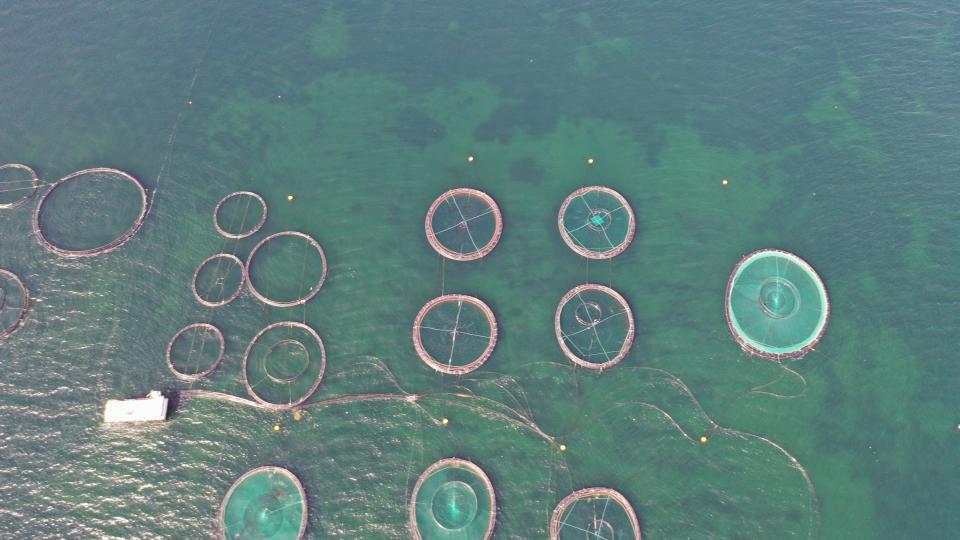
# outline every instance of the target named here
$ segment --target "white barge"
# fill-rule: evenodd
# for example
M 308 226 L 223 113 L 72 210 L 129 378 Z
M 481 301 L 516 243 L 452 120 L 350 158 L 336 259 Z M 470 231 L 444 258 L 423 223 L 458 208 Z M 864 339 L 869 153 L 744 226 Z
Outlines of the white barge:
M 119 400 L 107 400 L 104 412 L 104 423 L 133 422 L 153 422 L 166 420 L 168 409 L 168 398 L 164 397 L 160 391 L 151 391 L 146 397 L 133 399 Z

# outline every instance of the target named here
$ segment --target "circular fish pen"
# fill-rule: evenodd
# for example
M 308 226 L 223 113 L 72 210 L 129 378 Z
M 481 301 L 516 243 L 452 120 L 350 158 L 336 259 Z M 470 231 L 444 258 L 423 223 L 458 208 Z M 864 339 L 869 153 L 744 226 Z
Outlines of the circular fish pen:
M 23 164 L 12 163 L 0 165 L 0 209 L 16 209 L 27 203 L 37 190 L 40 184 L 39 178 L 32 168 Z
M 265 327 L 251 340 L 243 356 L 241 372 L 244 384 L 250 396 L 263 406 L 271 409 L 280 410 L 295 408 L 310 398 L 320 385 L 326 365 L 324 344 L 316 331 L 306 324 L 292 321 L 273 323 Z
M 218 253 L 202 261 L 195 271 L 192 282 L 192 292 L 197 302 L 204 306 L 214 308 L 228 304 L 237 298 L 241 293 L 247 278 L 245 265 L 236 255 L 225 253 Z M 212 276 L 206 271 L 208 266 L 215 262 L 216 264 L 212 270 Z M 223 268 L 224 261 L 228 267 Z M 232 291 L 226 295 L 227 290 Z
M 805 261 L 792 253 L 775 249 L 764 249 L 746 255 L 734 268 L 729 278 L 726 291 L 726 320 L 734 338 L 744 351 L 765 358 L 777 360 L 802 356 L 813 348 L 825 333 L 829 319 L 829 300 L 825 286 L 816 271 Z
M 640 526 L 633 508 L 624 496 L 613 489 L 602 487 L 593 487 L 576 491 L 567 496 L 558 504 L 551 517 L 549 536 L 550 540 L 641 540 Z
M 221 331 L 214 325 L 207 323 L 193 323 L 183 328 L 175 334 L 168 344 L 166 352 L 166 359 L 168 367 L 173 374 L 178 378 L 185 381 L 196 381 L 210 374 L 219 366 L 223 359 L 225 351 L 225 341 Z M 207 344 L 211 337 L 216 342 L 217 348 L 216 352 L 208 351 Z M 186 348 L 186 356 L 181 362 L 175 359 L 183 355 L 180 354 Z
M 230 239 L 241 239 L 249 237 L 261 230 L 267 220 L 268 212 L 266 202 L 259 194 L 249 191 L 238 191 L 229 194 L 224 197 L 216 204 L 213 214 L 214 227 L 219 234 Z M 231 221 L 231 225 L 224 227 L 221 223 L 221 211 L 232 206 L 243 207 L 238 225 L 236 215 Z M 260 205 L 260 217 L 256 224 L 248 229 L 244 229 L 248 212 L 253 201 Z
M 218 521 L 220 537 L 225 540 L 296 540 L 303 537 L 306 529 L 308 512 L 305 490 L 297 477 L 287 469 L 273 466 L 264 466 L 249 471 L 236 480 L 227 492 L 221 504 Z
M 596 284 L 585 284 L 576 287 L 565 294 L 559 302 L 555 316 L 555 331 L 558 342 L 565 355 L 576 364 L 586 368 L 601 371 L 618 363 L 627 355 L 633 342 L 635 331 L 634 319 L 629 306 L 624 297 L 611 288 Z
M 0 340 L 7 338 L 18 330 L 22 325 L 26 317 L 29 307 L 29 291 L 26 286 L 18 276 L 9 270 L 0 268 Z
M 304 304 L 314 297 L 319 291 L 326 277 L 327 271 L 327 264 L 325 254 L 320 244 L 313 238 L 305 233 L 294 231 L 285 231 L 270 235 L 260 241 L 253 249 L 247 258 L 245 271 L 248 287 L 252 295 L 264 304 L 279 308 L 291 307 Z M 259 272 L 255 267 L 258 253 L 272 242 L 278 241 L 286 238 L 299 239 L 303 241 L 302 263 L 298 266 L 294 264 L 300 278 L 297 282 L 290 284 L 283 293 L 294 296 L 289 299 L 281 299 L 271 298 L 262 293 L 255 283 L 255 276 L 261 273 L 276 277 L 290 272 L 281 265 L 276 267 L 270 267 L 269 262 L 265 264 L 265 269 Z M 319 279 L 304 293 L 303 289 L 306 270 L 315 266 L 308 263 L 308 252 L 311 247 L 319 257 L 315 264 L 320 266 Z M 287 249 L 299 250 L 298 245 Z
M 416 352 L 422 361 L 435 370 L 444 373 L 457 375 L 472 372 L 481 366 L 491 355 L 497 342 L 497 324 L 493 312 L 484 302 L 472 296 L 453 294 L 448 294 L 433 299 L 423 306 L 417 315 L 413 327 L 413 341 Z
M 59 180 L 41 197 L 34 214 L 33 225 L 34 233 L 39 243 L 47 250 L 59 256 L 74 258 L 99 256 L 119 248 L 137 234 L 145 220 L 149 205 L 147 193 L 142 184 L 130 174 L 120 170 L 109 168 L 92 168 L 75 172 Z M 42 218 L 44 207 L 51 195 L 68 184 L 89 175 L 97 177 L 106 176 L 114 176 L 133 185 L 140 197 L 141 208 L 133 223 L 122 235 L 104 244 L 88 248 L 72 249 L 57 245 L 50 240 L 45 233 Z M 87 205 L 77 205 L 82 207 Z
M 432 248 L 445 258 L 457 261 L 470 261 L 484 257 L 492 251 L 499 241 L 502 234 L 503 222 L 500 210 L 493 198 L 481 191 L 468 188 L 457 188 L 444 193 L 432 203 L 426 215 L 425 226 L 426 237 Z
M 635 216 L 627 200 L 615 190 L 601 186 L 587 186 L 579 189 L 570 194 L 563 202 L 558 213 L 558 224 L 561 236 L 568 247 L 581 256 L 593 259 L 607 259 L 617 256 L 628 248 L 634 236 L 636 227 Z
M 496 520 L 496 502 L 492 483 L 482 469 L 470 461 L 457 458 L 447 458 L 434 463 L 419 476 L 411 495 L 408 511 L 408 527 L 414 540 L 488 540 L 492 536 Z

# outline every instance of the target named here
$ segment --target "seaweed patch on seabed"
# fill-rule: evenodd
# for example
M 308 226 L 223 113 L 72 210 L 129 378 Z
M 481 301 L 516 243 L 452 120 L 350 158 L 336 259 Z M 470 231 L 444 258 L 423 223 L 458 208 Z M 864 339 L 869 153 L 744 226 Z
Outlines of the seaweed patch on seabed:
M 677 505 L 687 504 L 693 499 L 704 505 L 701 513 L 720 519 L 708 506 L 731 504 L 722 482 L 736 478 L 738 507 L 757 514 L 728 518 L 753 525 L 755 534 L 770 533 L 770 527 L 796 526 L 782 535 L 815 538 L 820 528 L 819 499 L 807 470 L 787 449 L 765 436 L 719 425 L 705 411 L 689 387 L 673 374 L 657 368 L 620 366 L 617 379 L 607 377 L 599 384 L 599 377 L 558 362 L 534 362 L 527 366 L 547 378 L 577 378 L 579 412 L 566 431 L 551 433 L 539 424 L 526 387 L 513 375 L 479 372 L 449 380 L 443 392 L 412 393 L 404 390 L 388 367 L 376 357 L 364 357 L 331 380 L 356 384 L 375 381 L 376 393 L 353 393 L 311 400 L 300 405 L 297 409 L 308 410 L 362 403 L 391 402 L 416 409 L 429 425 L 442 426 L 451 410 L 464 409 L 484 418 L 526 431 L 559 451 L 540 460 L 549 471 L 550 493 L 556 498 L 546 502 L 543 528 L 548 526 L 549 511 L 561 496 L 591 480 L 580 478 L 577 469 L 583 463 L 617 463 L 620 483 L 616 488 L 624 492 L 645 516 L 641 521 L 654 521 L 660 530 L 651 531 L 641 524 L 645 534 L 699 530 L 700 525 L 677 521 Z M 183 390 L 181 397 L 214 399 L 260 409 L 264 405 L 238 396 L 203 390 Z M 661 486 L 656 493 L 643 492 L 644 485 Z M 663 485 L 676 485 L 677 493 L 663 493 Z M 769 516 L 773 523 L 763 523 L 755 515 Z M 754 479 L 756 485 L 744 485 L 744 479 Z M 635 399 L 618 400 L 613 396 L 631 396 Z M 705 533 L 713 525 L 702 524 Z M 692 474 L 699 481 L 689 482 Z

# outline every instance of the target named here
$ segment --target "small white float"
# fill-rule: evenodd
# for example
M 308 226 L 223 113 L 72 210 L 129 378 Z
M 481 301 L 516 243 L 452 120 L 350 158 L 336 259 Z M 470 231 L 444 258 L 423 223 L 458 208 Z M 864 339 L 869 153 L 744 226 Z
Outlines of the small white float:
M 168 406 L 168 398 L 164 397 L 160 391 L 151 391 L 146 397 L 122 400 L 107 400 L 104 412 L 104 423 L 166 421 Z

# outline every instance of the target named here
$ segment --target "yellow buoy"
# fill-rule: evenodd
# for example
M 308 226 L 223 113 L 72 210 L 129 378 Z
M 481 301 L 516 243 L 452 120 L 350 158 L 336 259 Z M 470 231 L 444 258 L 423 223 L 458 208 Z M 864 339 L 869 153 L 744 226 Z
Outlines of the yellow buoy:
M 291 194 L 288 194 L 287 199 L 289 201 L 293 201 L 295 197 Z
M 704 435 L 705 436 L 701 436 L 700 439 L 701 444 L 707 444 L 709 439 L 708 438 L 708 437 Z
M 565 444 L 560 444 L 559 446 L 559 450 L 562 452 L 566 451 L 567 448 Z
M 449 421 L 447 418 L 443 418 L 441 421 L 442 425 L 448 425 Z
M 300 411 L 295 411 L 293 415 L 294 420 L 296 421 L 300 421 L 302 417 L 302 415 Z
M 589 165 L 593 165 L 595 161 L 594 158 L 590 157 L 587 160 L 587 164 Z
M 275 424 L 273 427 L 273 430 L 276 432 L 280 431 L 280 426 L 279 424 Z
M 729 180 L 725 178 L 723 179 L 722 179 L 721 183 L 723 186 L 727 186 L 729 184 Z
M 475 157 L 474 155 L 470 155 L 467 157 L 467 161 L 471 163 L 475 161 Z

